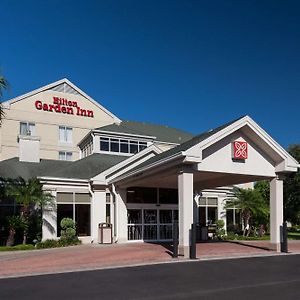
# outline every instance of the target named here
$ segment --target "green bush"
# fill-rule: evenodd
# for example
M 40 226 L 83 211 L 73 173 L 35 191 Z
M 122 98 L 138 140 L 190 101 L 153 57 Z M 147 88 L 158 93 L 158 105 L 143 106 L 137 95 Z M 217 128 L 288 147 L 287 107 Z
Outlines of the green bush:
M 37 243 L 36 246 L 37 249 L 41 249 L 52 248 L 61 247 L 61 245 L 59 241 L 60 240 L 48 239 L 47 240 Z
M 216 236 L 219 240 L 223 239 L 225 235 L 225 231 L 224 226 L 225 224 L 223 220 L 217 220 L 216 223 Z
M 0 247 L 0 251 L 10 251 L 27 250 L 33 250 L 35 249 L 34 245 L 30 244 L 25 244 L 27 245 L 19 244 L 21 245 L 11 246 L 6 246 Z
M 62 229 L 61 232 L 61 236 L 60 241 L 63 246 L 72 245 L 80 243 L 78 238 L 76 234 L 76 227 L 75 223 L 72 219 L 68 218 L 63 218 L 60 224 Z

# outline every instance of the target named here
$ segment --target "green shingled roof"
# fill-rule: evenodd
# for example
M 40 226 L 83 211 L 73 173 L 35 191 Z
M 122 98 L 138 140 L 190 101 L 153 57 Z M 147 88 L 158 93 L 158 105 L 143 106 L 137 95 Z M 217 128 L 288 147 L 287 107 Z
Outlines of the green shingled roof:
M 35 177 L 49 177 L 66 178 L 89 179 L 106 170 L 129 157 L 123 156 L 118 156 L 106 154 L 94 154 L 74 162 L 55 160 L 46 160 L 42 159 L 40 163 L 26 162 L 20 162 L 17 157 L 0 162 L 0 178 L 13 178 L 22 177 L 26 180 Z
M 27 180 L 34 177 L 45 176 L 51 176 L 59 169 L 64 168 L 72 164 L 72 162 L 67 161 L 53 160 L 43 159 L 38 163 L 29 162 L 25 162 L 19 161 L 19 157 L 15 157 L 10 159 L 6 160 L 0 162 L 0 177 L 5 178 L 10 178 L 14 179 L 20 177 L 25 178 L 23 179 Z
M 150 124 L 141 122 L 126 121 L 122 121 L 119 125 L 117 124 L 113 124 L 101 127 L 96 129 L 97 130 L 114 132 L 119 133 L 123 133 L 156 137 L 157 141 L 165 142 L 174 143 L 180 144 L 192 138 L 194 136 L 187 132 L 170 127 L 166 126 Z
M 65 168 L 63 168 L 54 173 L 53 177 L 85 179 L 89 179 L 108 169 L 124 160 L 128 158 L 127 156 L 121 156 L 106 154 L 93 154 L 89 156 L 74 162 L 70 165 Z

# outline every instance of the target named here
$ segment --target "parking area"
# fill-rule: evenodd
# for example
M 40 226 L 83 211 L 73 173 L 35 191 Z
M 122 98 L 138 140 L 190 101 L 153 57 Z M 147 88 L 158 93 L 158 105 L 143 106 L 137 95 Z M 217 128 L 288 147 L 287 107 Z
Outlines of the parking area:
M 169 244 L 135 243 L 127 243 L 125 244 L 101 245 L 84 245 L 61 248 L 26 251 L 8 252 L 0 252 L 0 278 L 66 272 L 120 267 L 179 261 L 186 261 L 182 258 L 172 259 L 172 249 Z M 201 260 L 257 256 L 280 255 L 269 249 L 269 243 L 264 241 L 256 241 L 248 242 L 219 242 L 197 243 L 197 258 Z M 289 253 L 300 253 L 300 241 L 291 241 L 289 244 Z

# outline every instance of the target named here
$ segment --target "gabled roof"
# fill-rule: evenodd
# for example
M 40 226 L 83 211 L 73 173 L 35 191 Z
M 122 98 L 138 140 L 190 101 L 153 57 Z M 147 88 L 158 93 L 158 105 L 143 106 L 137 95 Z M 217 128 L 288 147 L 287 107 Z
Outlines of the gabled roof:
M 202 160 L 202 150 L 208 147 L 236 131 L 244 127 L 248 127 L 256 135 L 258 143 L 263 144 L 268 151 L 271 151 L 282 160 L 276 165 L 275 170 L 277 172 L 296 172 L 300 166 L 298 162 L 256 123 L 248 116 L 244 116 L 233 121 L 227 123 L 212 130 L 202 133 L 183 143 L 154 157 L 151 158 L 130 171 L 115 179 L 113 181 L 121 180 L 127 177 L 134 176 L 138 174 L 146 174 L 145 170 L 153 169 L 159 166 L 165 165 L 167 167 L 172 160 L 180 159 L 181 163 L 194 163 L 199 164 Z M 195 152 L 194 149 L 198 149 Z
M 113 124 L 105 126 L 95 129 L 95 131 L 102 131 L 112 133 L 122 133 L 136 135 L 154 137 L 156 138 L 156 141 L 171 143 L 178 144 L 185 142 L 193 137 L 193 134 L 178 129 L 166 126 L 146 123 L 142 122 L 128 121 L 123 121 L 119 124 Z
M 213 135 L 232 124 L 239 120 L 243 118 L 244 117 L 242 117 L 227 123 L 214 129 L 207 131 L 195 136 L 192 138 L 183 143 L 160 154 L 148 160 L 142 164 L 137 167 L 136 169 L 141 168 L 144 166 L 151 165 L 151 164 L 167 158 L 170 157 L 175 156 L 185 151 L 204 140 Z
M 56 91 L 61 92 L 65 89 L 66 89 L 73 92 L 70 92 L 74 94 L 79 94 L 91 102 L 105 112 L 114 119 L 117 123 L 121 122 L 121 120 L 105 108 L 92 98 L 89 96 L 78 87 L 66 78 L 62 79 L 54 82 L 34 90 L 22 95 L 9 100 L 2 103 L 4 107 L 6 107 L 16 102 L 17 102 L 34 95 L 48 90 L 52 90 Z

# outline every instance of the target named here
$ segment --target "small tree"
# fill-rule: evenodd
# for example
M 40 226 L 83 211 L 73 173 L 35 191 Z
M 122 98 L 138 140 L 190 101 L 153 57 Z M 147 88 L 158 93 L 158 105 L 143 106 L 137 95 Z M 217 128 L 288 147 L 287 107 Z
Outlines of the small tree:
M 233 190 L 233 194 L 232 197 L 227 199 L 226 203 L 225 208 L 236 208 L 240 210 L 244 223 L 244 235 L 249 235 L 249 230 L 245 231 L 250 228 L 250 219 L 261 218 L 264 216 L 266 221 L 269 214 L 269 209 L 263 198 L 261 194 L 258 190 L 252 189 L 244 189 L 235 187 Z M 254 220 L 253 221 L 254 224 Z
M 26 244 L 28 232 L 29 217 L 33 214 L 34 210 L 39 210 L 41 215 L 42 210 L 45 205 L 53 205 L 54 196 L 51 194 L 43 190 L 43 186 L 37 178 L 32 178 L 27 181 L 20 177 L 10 183 L 7 187 L 7 194 L 10 196 L 15 198 L 16 202 L 20 204 L 21 206 L 20 216 L 24 219 L 24 221 L 27 226 L 24 226 L 23 237 L 23 244 Z
M 22 229 L 26 226 L 24 218 L 23 218 L 20 216 L 13 216 L 15 215 L 7 217 L 7 219 L 9 230 L 9 235 L 6 244 L 6 246 L 13 246 L 15 241 L 15 236 L 16 232 L 18 229 Z
M 76 234 L 76 225 L 74 221 L 70 218 L 63 218 L 60 224 L 62 229 L 61 232 L 61 237 L 60 239 L 62 244 L 65 245 L 70 245 L 74 244 L 78 242 L 78 238 Z

